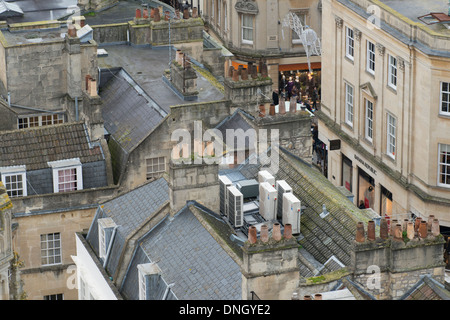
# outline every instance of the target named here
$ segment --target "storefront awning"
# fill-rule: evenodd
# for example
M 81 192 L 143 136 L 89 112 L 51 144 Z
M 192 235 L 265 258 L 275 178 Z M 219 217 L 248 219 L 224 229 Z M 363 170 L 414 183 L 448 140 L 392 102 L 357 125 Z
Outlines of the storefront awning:
M 279 65 L 279 71 L 297 71 L 297 70 L 301 71 L 305 71 L 309 70 L 308 64 L 306 63 L 300 63 L 298 64 L 291 64 Z M 313 70 L 317 70 L 321 69 L 321 63 L 319 62 L 314 62 L 316 63 L 311 63 L 311 69 Z

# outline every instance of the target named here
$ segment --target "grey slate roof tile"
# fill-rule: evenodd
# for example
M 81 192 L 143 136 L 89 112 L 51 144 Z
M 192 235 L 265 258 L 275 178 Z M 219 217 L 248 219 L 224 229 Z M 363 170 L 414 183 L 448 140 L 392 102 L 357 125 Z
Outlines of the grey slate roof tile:
M 79 158 L 82 163 L 100 161 L 104 160 L 99 146 L 90 148 L 83 123 L 66 123 L 63 124 L 0 132 L 0 167 L 7 166 L 26 165 L 27 170 L 36 170 L 48 168 L 47 162 L 75 158 Z

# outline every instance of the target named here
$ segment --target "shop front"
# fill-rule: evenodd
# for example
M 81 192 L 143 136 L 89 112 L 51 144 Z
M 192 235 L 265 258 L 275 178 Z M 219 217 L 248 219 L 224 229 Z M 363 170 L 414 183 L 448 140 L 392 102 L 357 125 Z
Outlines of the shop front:
M 317 94 L 317 100 L 320 100 L 321 86 L 321 62 L 313 62 L 311 65 L 312 72 L 309 71 L 308 63 L 284 64 L 278 66 L 278 89 L 280 93 L 284 88 L 289 96 L 294 88 L 299 92 L 303 101 L 312 99 L 315 89 Z

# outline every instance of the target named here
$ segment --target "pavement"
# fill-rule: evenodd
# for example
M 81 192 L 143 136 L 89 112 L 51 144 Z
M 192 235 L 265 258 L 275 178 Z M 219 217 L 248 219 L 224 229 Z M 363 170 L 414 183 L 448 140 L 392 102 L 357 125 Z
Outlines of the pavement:
M 100 68 L 105 68 L 122 67 L 143 89 L 156 103 L 166 111 L 170 113 L 170 106 L 200 102 L 216 101 L 224 99 L 224 95 L 212 84 L 204 77 L 197 72 L 197 89 L 199 93 L 197 101 L 185 101 L 175 94 L 169 86 L 162 79 L 165 70 L 169 68 L 169 46 L 155 48 L 147 47 L 136 47 L 125 45 L 104 46 L 103 48 L 107 51 L 108 56 L 98 58 L 98 63 Z M 172 51 L 172 58 L 175 59 L 175 51 Z

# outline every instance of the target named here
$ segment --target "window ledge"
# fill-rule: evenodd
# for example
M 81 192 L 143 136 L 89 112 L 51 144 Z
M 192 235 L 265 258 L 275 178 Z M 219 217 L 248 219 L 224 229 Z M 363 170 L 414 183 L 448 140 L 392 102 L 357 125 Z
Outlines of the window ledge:
M 347 55 L 345 55 L 345 59 L 350 63 L 353 65 L 354 65 L 354 58 L 352 58 Z
M 394 85 L 389 84 L 385 87 L 395 94 L 397 94 L 397 87 L 392 86 Z

